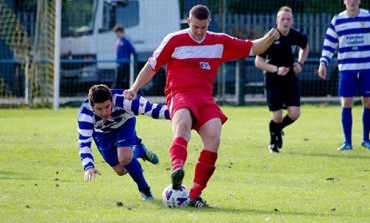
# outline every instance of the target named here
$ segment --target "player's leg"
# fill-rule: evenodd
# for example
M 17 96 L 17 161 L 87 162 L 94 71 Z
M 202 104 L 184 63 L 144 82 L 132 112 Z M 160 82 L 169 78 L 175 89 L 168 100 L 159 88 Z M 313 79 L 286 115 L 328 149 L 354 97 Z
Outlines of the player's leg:
M 339 151 L 350 150 L 352 149 L 352 116 L 353 98 L 354 94 L 355 96 L 355 91 L 357 87 L 357 74 L 341 72 L 339 80 L 339 87 L 338 92 L 341 99 L 341 122 L 345 140 L 343 144 L 338 148 Z
M 342 127 L 345 139 L 343 144 L 337 149 L 341 151 L 346 150 L 351 150 L 352 148 L 352 114 L 353 98 L 351 97 L 341 97 L 341 119 Z
M 170 157 L 172 165 L 172 174 L 171 174 L 173 189 L 178 190 L 182 183 L 184 176 L 184 172 L 183 168 L 187 158 L 187 149 L 188 141 L 190 140 L 192 123 L 192 118 L 190 110 L 186 108 L 181 108 L 174 113 L 171 119 L 172 127 L 174 138 L 169 150 L 170 153 Z
M 115 75 L 114 82 L 112 84 L 112 89 L 118 89 L 122 88 L 124 79 L 124 71 L 122 67 L 117 67 L 115 71 Z
M 283 133 L 283 129 L 288 126 L 295 122 L 299 117 L 300 115 L 300 106 L 288 106 L 287 108 L 288 112 L 285 116 L 281 118 L 282 120 L 279 126 L 280 130 L 278 129 L 276 133 L 276 143 L 279 149 L 282 149 L 283 145 L 283 141 L 282 137 Z
M 288 114 L 285 115 L 282 121 L 282 123 L 281 128 L 284 129 L 285 127 L 290 125 L 297 120 L 300 116 L 301 111 L 299 106 L 289 106 L 288 109 Z
M 366 148 L 369 149 L 370 149 L 370 141 L 369 137 L 370 131 L 370 97 L 362 97 L 363 111 L 362 117 L 363 131 L 362 141 L 361 145 Z
M 362 97 L 363 112 L 362 115 L 363 132 L 362 141 L 361 145 L 366 148 L 370 150 L 370 141 L 369 137 L 370 129 L 370 73 L 368 72 L 369 73 L 364 73 L 360 74 L 359 79 L 360 93 Z
M 132 148 L 132 145 L 134 145 L 137 139 L 136 130 L 135 131 L 136 122 L 136 118 L 129 118 L 123 126 L 119 127 L 116 131 L 115 142 L 115 146 L 117 149 L 117 153 L 116 155 L 118 159 L 120 165 L 122 165 L 137 185 L 138 189 L 141 193 L 144 200 L 152 200 L 153 198 L 150 191 L 150 188 L 144 177 L 143 172 L 142 166 L 134 156 Z
M 117 155 L 117 148 L 111 142 L 111 145 L 109 149 L 106 149 L 100 145 L 103 145 L 100 143 L 101 144 L 97 144 L 98 149 L 104 160 L 104 161 L 110 165 L 117 175 L 122 176 L 126 174 L 127 174 L 127 172 L 123 166 L 123 165 L 120 164 Z
M 123 166 L 137 185 L 138 189 L 142 194 L 143 199 L 146 200 L 152 200 L 153 198 L 148 184 L 146 181 L 144 176 L 142 167 L 138 160 L 134 158 L 132 148 L 130 147 L 119 147 L 117 150 L 117 154 L 119 162 L 120 165 Z
M 363 133 L 361 145 L 366 148 L 369 149 L 370 149 L 370 141 L 369 137 L 370 131 L 370 97 L 364 97 L 362 98 L 363 108 L 362 120 L 363 128 Z
M 369 138 L 370 128 L 370 97 L 362 97 L 362 103 L 363 107 L 362 116 L 362 128 L 363 126 L 362 135 L 362 140 L 361 145 L 366 148 L 369 149 L 370 149 L 370 142 Z
M 282 134 L 281 133 L 282 112 L 283 104 L 283 94 L 282 90 L 280 86 L 283 84 L 282 77 L 275 76 L 271 75 L 266 75 L 265 82 L 266 98 L 268 107 L 271 112 L 272 117 L 269 123 L 269 130 L 270 140 L 268 148 L 271 153 L 278 153 L 279 149 L 277 141 L 277 137 Z
M 272 115 L 272 117 L 269 123 L 270 141 L 269 148 L 270 152 L 274 152 L 278 153 L 280 148 L 282 148 L 282 138 L 281 133 L 282 129 L 283 111 L 282 109 L 279 109 L 275 111 L 271 111 Z
M 289 125 L 290 125 L 299 118 L 301 113 L 300 106 L 300 95 L 299 82 L 298 78 L 294 73 L 294 75 L 287 77 L 287 81 L 285 82 L 284 91 L 284 95 L 285 101 L 287 108 L 288 114 L 284 116 L 281 126 L 282 129 Z
M 126 64 L 122 69 L 122 88 L 125 89 L 129 89 L 130 85 L 129 81 L 130 77 L 130 68 L 129 64 Z
M 201 126 L 198 132 L 202 140 L 203 145 L 203 149 L 200 154 L 195 169 L 193 183 L 189 193 L 190 203 L 189 205 L 197 208 L 208 207 L 208 205 L 204 202 L 200 196 L 202 192 L 206 187 L 208 182 L 212 176 L 215 170 L 215 165 L 218 155 L 218 149 L 220 144 L 220 140 L 222 123 L 220 118 L 213 118 Z
M 282 87 L 280 88 L 283 99 L 285 106 L 286 107 L 288 112 L 287 113 L 284 117 L 279 116 L 279 120 L 281 118 L 280 130 L 277 131 L 276 135 L 276 143 L 279 149 L 281 149 L 283 145 L 282 135 L 283 131 L 284 128 L 290 125 L 298 119 L 300 115 L 300 95 L 299 82 L 298 78 L 294 73 L 290 73 L 290 74 L 284 77 L 283 76 L 284 81 L 282 81 Z
M 108 133 L 94 133 L 93 137 L 98 150 L 105 162 L 111 166 L 117 175 L 122 176 L 126 174 L 127 173 L 123 166 L 119 164 L 119 162 L 117 156 L 117 148 L 114 144 L 115 136 L 116 135 L 112 132 Z
M 137 138 L 135 141 L 136 141 L 133 147 L 133 150 L 134 158 L 140 158 L 153 164 L 158 164 L 159 160 L 157 155 L 152 151 L 147 148 L 142 142 L 142 141 L 138 136 Z

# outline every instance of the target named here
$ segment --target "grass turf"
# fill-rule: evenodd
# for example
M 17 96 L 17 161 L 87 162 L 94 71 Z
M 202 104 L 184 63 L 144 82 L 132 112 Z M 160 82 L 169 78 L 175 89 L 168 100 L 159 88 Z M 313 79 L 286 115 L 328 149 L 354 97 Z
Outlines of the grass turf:
M 370 222 L 370 165 L 370 151 L 360 147 L 362 131 L 360 106 L 353 109 L 353 133 L 354 151 L 338 152 L 336 149 L 343 139 L 340 123 L 340 108 L 336 106 L 302 106 L 302 117 L 295 123 L 285 129 L 283 153 L 277 154 L 268 154 L 267 145 L 269 140 L 267 127 L 270 115 L 266 107 L 221 107 L 230 119 L 223 127 L 222 138 L 216 171 L 202 197 L 217 208 L 206 210 L 165 208 L 161 202 L 161 192 L 170 182 L 170 166 L 168 150 L 172 137 L 170 122 L 165 120 L 153 120 L 148 117 L 138 117 L 137 132 L 143 139 L 146 146 L 157 153 L 161 162 L 154 166 L 147 162 L 141 162 L 147 179 L 152 188 L 155 200 L 151 202 L 141 201 L 135 185 L 129 176 L 119 177 L 102 160 L 95 147 L 93 149 L 97 167 L 103 174 L 87 184 L 83 182 L 83 173 L 78 154 L 76 126 L 77 108 L 61 109 L 57 112 L 41 109 L 0 109 L 0 190 L 0 222 Z M 194 131 L 189 145 L 184 184 L 190 188 L 193 176 L 193 169 L 199 152 L 202 148 L 199 136 Z

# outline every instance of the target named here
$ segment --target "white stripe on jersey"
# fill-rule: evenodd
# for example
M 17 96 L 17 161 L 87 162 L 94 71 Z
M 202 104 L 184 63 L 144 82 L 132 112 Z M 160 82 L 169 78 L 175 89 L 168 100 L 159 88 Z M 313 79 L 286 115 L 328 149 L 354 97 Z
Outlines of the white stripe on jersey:
M 94 163 L 93 159 L 89 158 L 84 158 L 82 161 L 82 166 L 85 167 L 85 165 L 89 164 L 90 163 Z
M 340 71 L 347 70 L 349 69 L 347 68 L 350 68 L 356 70 L 369 70 L 369 64 L 367 63 L 359 63 L 355 65 L 349 64 L 345 64 L 341 63 L 343 64 L 338 64 L 338 68 Z M 351 65 L 353 66 L 350 66 Z
M 85 147 L 81 147 L 80 150 L 80 154 L 83 153 L 85 153 L 90 154 L 91 152 L 91 148 L 87 146 L 83 146 Z
M 338 60 L 340 60 L 348 58 L 355 58 L 359 59 L 364 58 L 364 59 L 369 57 L 370 53 L 370 51 L 364 51 L 358 52 L 360 51 L 353 51 L 355 52 L 350 52 L 342 53 L 338 54 Z M 368 66 L 369 68 L 369 64 L 367 64 Z
M 90 138 L 84 139 L 80 139 L 79 138 L 78 143 L 82 144 L 80 143 L 88 143 L 92 142 L 91 137 Z
M 172 55 L 173 58 L 180 59 L 185 59 L 206 58 L 221 58 L 223 53 L 224 47 L 222 44 L 216 44 L 212 45 L 208 45 L 190 46 L 186 46 L 176 47 Z
M 80 122 L 84 122 L 93 123 L 93 117 L 91 115 L 83 113 L 79 113 L 81 114 L 78 116 L 78 121 Z
M 157 59 L 160 54 L 164 48 L 168 43 L 171 38 L 179 34 L 181 34 L 188 31 L 185 30 L 182 30 L 180 31 L 168 34 L 163 40 L 156 50 L 154 51 L 152 56 L 148 59 L 148 62 L 152 68 L 152 69 L 156 69 L 155 68 L 157 64 Z

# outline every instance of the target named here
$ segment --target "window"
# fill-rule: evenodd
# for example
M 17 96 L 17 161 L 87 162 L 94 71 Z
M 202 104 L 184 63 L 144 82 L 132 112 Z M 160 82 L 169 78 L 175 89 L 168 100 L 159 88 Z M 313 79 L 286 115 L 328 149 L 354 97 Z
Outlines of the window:
M 121 3 L 111 4 L 106 2 L 104 3 L 103 14 L 102 29 L 99 31 L 110 31 L 117 23 L 125 28 L 127 28 L 132 27 L 138 25 L 139 21 L 139 4 L 138 0 L 131 0 L 126 3 Z
M 73 0 L 64 2 L 62 9 L 62 37 L 69 36 L 78 36 L 90 34 L 93 32 L 95 14 L 96 10 L 96 0 Z

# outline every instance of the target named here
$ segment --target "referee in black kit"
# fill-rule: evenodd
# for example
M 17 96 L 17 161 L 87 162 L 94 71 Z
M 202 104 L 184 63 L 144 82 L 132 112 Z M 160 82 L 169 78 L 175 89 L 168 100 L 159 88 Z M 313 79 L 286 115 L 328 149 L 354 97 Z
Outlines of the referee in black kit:
M 300 115 L 300 96 L 299 81 L 297 75 L 302 71 L 304 63 L 308 55 L 309 51 L 307 36 L 292 28 L 293 20 L 293 16 L 292 9 L 287 6 L 283 6 L 278 10 L 276 19 L 277 29 L 281 35 L 280 39 L 275 41 L 264 53 L 256 56 L 255 61 L 255 66 L 265 72 L 265 85 L 268 108 L 272 113 L 272 119 L 269 124 L 270 138 L 270 143 L 268 148 L 271 153 L 278 153 L 283 144 L 282 140 L 283 128 L 293 123 Z M 299 47 L 298 60 L 294 60 L 295 47 Z M 287 108 L 287 114 L 283 117 L 283 109 Z

